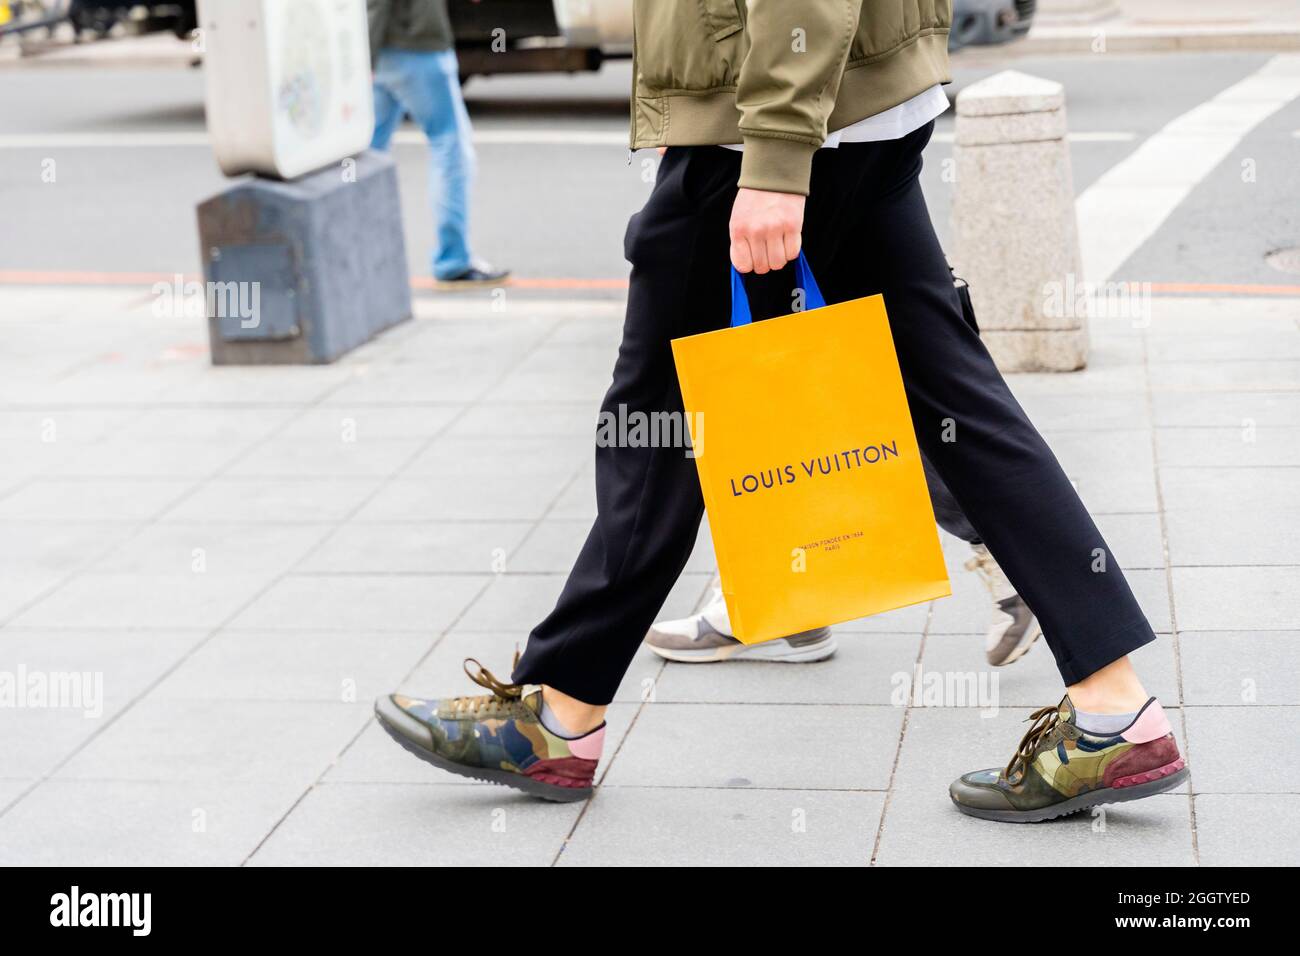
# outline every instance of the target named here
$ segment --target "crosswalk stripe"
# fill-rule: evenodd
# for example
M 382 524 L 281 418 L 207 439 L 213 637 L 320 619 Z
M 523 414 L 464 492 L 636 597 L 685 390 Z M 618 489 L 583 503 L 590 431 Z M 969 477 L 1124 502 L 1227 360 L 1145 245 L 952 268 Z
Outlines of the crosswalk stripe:
M 1284 54 L 1271 58 L 1261 69 L 1170 122 L 1097 180 L 1079 196 L 1076 204 L 1084 278 L 1091 282 L 1105 282 L 1137 251 L 1189 194 L 1258 125 L 1300 95 L 1300 55 Z

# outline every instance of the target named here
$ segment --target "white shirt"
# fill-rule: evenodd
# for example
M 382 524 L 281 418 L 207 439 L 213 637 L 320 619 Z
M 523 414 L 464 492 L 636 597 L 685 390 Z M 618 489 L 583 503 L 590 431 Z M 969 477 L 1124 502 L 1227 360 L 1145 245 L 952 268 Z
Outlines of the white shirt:
M 821 148 L 836 148 L 842 143 L 871 142 L 901 139 L 935 119 L 948 109 L 949 104 L 941 85 L 937 84 L 896 106 L 828 134 Z M 727 143 L 726 148 L 742 150 L 744 145 Z

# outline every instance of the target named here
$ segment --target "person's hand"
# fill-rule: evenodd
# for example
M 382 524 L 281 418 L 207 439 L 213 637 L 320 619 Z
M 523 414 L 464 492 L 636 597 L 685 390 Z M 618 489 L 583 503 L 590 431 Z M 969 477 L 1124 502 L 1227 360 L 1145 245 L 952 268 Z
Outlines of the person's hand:
M 731 262 L 740 273 L 754 272 L 761 274 L 780 269 L 797 257 L 801 246 L 801 235 L 806 197 L 802 195 L 740 188 L 734 203 L 729 227 Z

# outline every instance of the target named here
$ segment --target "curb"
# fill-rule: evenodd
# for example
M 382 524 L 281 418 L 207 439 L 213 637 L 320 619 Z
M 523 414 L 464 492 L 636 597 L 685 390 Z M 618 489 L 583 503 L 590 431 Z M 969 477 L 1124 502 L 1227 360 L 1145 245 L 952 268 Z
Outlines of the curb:
M 39 41 L 28 46 L 29 52 L 24 55 L 18 43 L 7 41 L 0 45 L 0 70 L 32 68 L 45 69 L 72 68 L 126 68 L 130 69 L 187 68 L 202 56 L 194 52 L 187 41 L 166 37 L 160 39 L 152 35 L 148 38 L 126 37 L 84 41 L 80 43 Z
M 1189 28 L 1178 30 L 1122 28 L 1107 28 L 1105 20 L 1086 27 L 1039 27 L 1031 30 L 1023 40 L 1003 47 L 989 48 L 1017 55 L 1095 53 L 1093 46 L 1099 36 L 1105 39 L 1105 52 L 1139 53 L 1168 52 L 1264 51 L 1281 52 L 1300 50 L 1300 27 L 1293 24 L 1261 25 L 1247 29 Z

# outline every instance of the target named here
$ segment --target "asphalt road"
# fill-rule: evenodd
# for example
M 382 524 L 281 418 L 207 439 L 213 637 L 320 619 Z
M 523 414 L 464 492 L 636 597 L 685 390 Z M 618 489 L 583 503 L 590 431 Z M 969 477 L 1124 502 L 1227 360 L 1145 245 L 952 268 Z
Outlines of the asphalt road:
M 203 141 L 203 76 L 199 69 L 68 68 L 6 69 L 0 101 L 0 271 L 20 272 L 194 273 L 199 263 L 193 206 L 226 185 Z M 630 160 L 624 144 L 630 66 L 620 61 L 593 75 L 477 78 L 466 91 L 479 140 L 473 228 L 478 254 L 533 278 L 619 279 L 627 275 L 620 248 L 626 220 L 646 196 L 656 156 L 642 152 Z M 1159 282 L 1300 283 L 1268 266 L 1263 258 L 1271 250 L 1300 244 L 1300 99 L 1256 127 L 1188 196 L 1124 266 L 1125 276 Z M 1072 143 L 1075 189 L 1081 191 L 1170 121 L 1262 67 L 1269 53 L 1062 56 L 955 62 L 955 90 L 1005 66 L 1061 81 L 1066 85 L 1070 128 L 1085 137 Z M 424 148 L 413 135 L 397 146 L 412 274 L 427 274 L 431 243 Z M 928 151 L 925 185 L 939 234 L 946 235 L 952 186 L 939 173 L 951 150 L 952 113 L 939 120 L 937 140 Z M 1242 160 L 1253 161 L 1254 182 L 1242 182 Z M 49 159 L 55 160 L 55 182 L 42 181 Z

